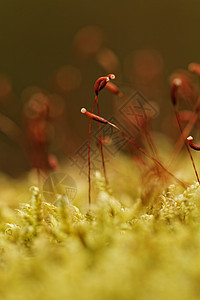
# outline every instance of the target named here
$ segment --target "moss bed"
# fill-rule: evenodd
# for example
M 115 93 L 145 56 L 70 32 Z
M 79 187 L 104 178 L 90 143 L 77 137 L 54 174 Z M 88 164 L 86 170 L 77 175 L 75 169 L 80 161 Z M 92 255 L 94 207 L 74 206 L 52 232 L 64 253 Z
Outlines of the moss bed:
M 15 205 L 1 201 L 0 212 L 0 299 L 75 299 L 85 299 L 89 300 L 102 299 L 199 299 L 200 289 L 200 188 L 198 182 L 184 188 L 171 184 L 164 191 L 156 196 L 156 204 L 143 205 L 140 198 L 132 195 L 133 199 L 124 192 L 121 198 L 107 192 L 103 187 L 100 176 L 97 176 L 97 182 L 95 202 L 90 208 L 81 206 L 81 201 L 87 203 L 87 195 L 79 195 L 76 203 L 66 205 L 65 201 L 60 197 L 58 205 L 47 203 L 38 187 L 32 186 L 29 193 L 17 200 L 19 203 Z M 20 204 L 22 198 L 28 200 Z M 14 193 L 8 197 L 15 197 Z

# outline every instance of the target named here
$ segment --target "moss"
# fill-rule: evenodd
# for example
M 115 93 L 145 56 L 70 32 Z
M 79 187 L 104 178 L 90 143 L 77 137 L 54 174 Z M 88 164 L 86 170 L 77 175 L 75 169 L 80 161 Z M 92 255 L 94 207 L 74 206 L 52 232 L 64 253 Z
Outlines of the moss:
M 0 235 L 0 299 L 45 299 L 85 299 L 89 300 L 100 299 L 195 299 L 199 299 L 200 265 L 200 187 L 197 182 L 185 189 L 171 184 L 156 200 L 155 205 L 144 206 L 138 195 L 130 202 L 130 191 L 126 192 L 128 201 L 119 199 L 110 191 L 106 190 L 99 172 L 95 178 L 95 201 L 89 208 L 82 211 L 72 204 L 66 204 L 61 195 L 57 206 L 50 203 L 45 202 L 38 187 L 31 187 L 30 192 L 30 200 L 25 203 L 19 205 L 17 209 L 9 208 L 5 204 L 1 206 Z M 82 201 L 87 202 L 86 198 L 82 195 Z

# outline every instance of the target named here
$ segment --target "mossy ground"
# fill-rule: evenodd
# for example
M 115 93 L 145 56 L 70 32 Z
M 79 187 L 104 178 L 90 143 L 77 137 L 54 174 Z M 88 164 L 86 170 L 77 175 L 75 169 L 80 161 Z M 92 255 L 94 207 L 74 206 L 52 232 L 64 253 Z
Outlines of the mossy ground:
M 138 192 L 138 177 L 133 175 L 136 170 L 131 167 L 130 161 L 125 159 L 118 171 L 122 174 L 125 169 L 129 182 L 119 177 L 117 183 L 116 174 L 111 177 L 111 186 L 113 186 L 113 195 L 107 193 L 103 186 L 101 177 L 97 175 L 96 182 L 95 203 L 88 210 L 87 201 L 87 195 L 79 193 L 76 200 L 73 204 L 66 205 L 61 196 L 59 207 L 45 202 L 40 190 L 36 187 L 32 187 L 29 193 L 22 195 L 23 188 L 23 183 L 12 184 L 12 188 L 5 184 L 10 181 L 2 178 L 2 194 L 0 214 L 0 299 L 8 300 L 15 299 L 27 299 L 31 300 L 40 299 L 85 299 L 89 300 L 104 299 L 182 299 L 199 299 L 200 289 L 200 186 L 196 182 L 185 189 L 172 184 L 147 205 L 142 205 Z M 130 185 L 130 178 L 132 178 L 132 189 Z M 22 196 L 16 197 L 17 193 Z

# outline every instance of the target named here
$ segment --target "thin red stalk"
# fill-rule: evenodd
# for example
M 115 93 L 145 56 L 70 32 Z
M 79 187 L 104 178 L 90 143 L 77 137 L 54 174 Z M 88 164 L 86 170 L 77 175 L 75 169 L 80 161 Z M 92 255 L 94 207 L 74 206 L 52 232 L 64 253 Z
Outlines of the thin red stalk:
M 177 104 L 175 104 L 174 107 L 175 114 L 177 121 L 182 137 L 184 140 L 184 142 L 190 157 L 194 170 L 196 177 L 198 182 L 200 183 L 199 177 L 198 174 L 193 158 L 189 147 L 187 143 L 183 134 L 183 131 L 181 123 L 179 116 L 178 110 L 177 108 Z
M 91 148 L 91 119 L 90 117 L 89 130 L 89 140 L 88 157 L 88 177 L 89 189 L 88 193 L 89 197 L 89 204 L 91 204 L 91 162 L 90 158 Z M 102 138 L 101 129 L 101 125 L 99 121 L 99 132 L 100 146 L 101 152 L 102 164 L 104 173 L 105 183 L 106 181 L 106 186 L 108 185 L 108 181 L 106 172 L 104 156 L 103 149 Z M 95 98 L 94 105 L 93 103 L 92 113 L 94 112 L 95 106 L 97 102 L 98 114 L 99 116 L 100 112 L 98 100 L 98 95 L 96 95 Z
M 178 154 L 181 150 L 184 144 L 184 142 L 185 138 L 189 135 L 192 129 L 198 118 L 198 114 L 195 114 L 191 119 L 183 130 L 182 134 L 177 141 L 175 145 L 174 150 L 171 156 L 169 163 L 170 166 L 176 158 Z
M 95 94 L 96 94 L 92 110 L 92 114 L 94 112 L 95 106 L 97 102 L 98 114 L 99 116 L 100 112 L 98 100 L 98 95 L 100 91 L 101 90 L 105 87 L 108 81 L 115 78 L 115 75 L 113 74 L 106 75 L 108 76 L 98 78 L 94 86 Z M 89 193 L 89 204 L 91 204 L 91 163 L 90 159 L 91 145 L 91 119 L 90 117 L 89 132 L 89 140 L 88 159 L 88 174 L 89 190 L 88 195 Z M 100 147 L 101 151 L 102 163 L 104 173 L 105 183 L 106 181 L 106 186 L 108 185 L 108 181 L 106 173 L 105 162 L 104 157 L 102 140 L 101 127 L 100 122 L 99 125 L 99 131 Z
M 175 145 L 174 150 L 171 157 L 169 164 L 170 165 L 174 160 L 175 159 L 182 148 L 184 144 L 184 141 L 186 138 L 190 133 L 194 125 L 197 121 L 198 119 L 198 115 L 200 107 L 200 99 L 199 99 L 196 105 L 194 110 L 194 114 L 192 118 L 191 117 L 188 123 L 183 130 L 182 134 L 179 138 Z M 182 138 L 184 137 L 184 139 Z M 183 134 L 183 137 L 182 136 Z

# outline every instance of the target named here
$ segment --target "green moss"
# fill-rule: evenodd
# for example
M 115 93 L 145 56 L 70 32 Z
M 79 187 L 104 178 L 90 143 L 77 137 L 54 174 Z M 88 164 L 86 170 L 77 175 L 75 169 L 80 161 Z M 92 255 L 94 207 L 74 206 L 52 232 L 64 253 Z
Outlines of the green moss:
M 200 287 L 200 189 L 198 182 L 184 189 L 171 184 L 161 195 L 157 195 L 155 203 L 151 202 L 148 206 L 144 206 L 138 195 L 130 201 L 131 196 L 130 192 L 123 191 L 123 201 L 105 189 L 101 176 L 97 174 L 95 181 L 95 200 L 91 207 L 82 211 L 77 207 L 71 204 L 67 205 L 65 201 L 60 198 L 58 206 L 45 202 L 38 187 L 31 187 L 30 200 L 15 209 L 1 204 L 0 237 L 0 299 L 45 299 L 82 299 L 92 300 L 111 299 L 199 299 Z M 81 196 L 83 202 L 87 203 L 87 198 Z M 132 195 L 136 195 L 135 188 Z

